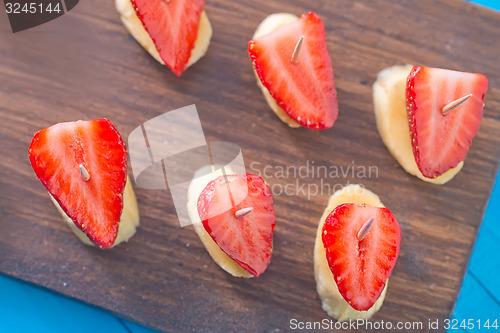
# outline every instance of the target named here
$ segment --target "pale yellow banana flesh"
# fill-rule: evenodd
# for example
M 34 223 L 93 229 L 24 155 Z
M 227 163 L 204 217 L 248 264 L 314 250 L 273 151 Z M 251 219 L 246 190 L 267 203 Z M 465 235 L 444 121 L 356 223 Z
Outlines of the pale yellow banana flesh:
M 283 26 L 296 21 L 298 17 L 292 14 L 284 13 L 278 13 L 270 15 L 264 19 L 258 27 L 253 36 L 253 40 L 254 39 L 267 34 Z M 269 106 L 272 110 L 278 117 L 282 121 L 292 128 L 297 128 L 301 126 L 298 123 L 290 117 L 288 115 L 277 103 L 268 90 L 262 83 L 254 68 L 254 73 L 257 79 L 257 83 L 263 94 L 265 99 Z
M 387 291 L 388 283 L 388 279 L 383 291 L 373 307 L 366 311 L 358 311 L 352 308 L 341 295 L 328 264 L 321 234 L 324 223 L 330 212 L 338 206 L 344 203 L 352 203 L 365 204 L 378 207 L 383 207 L 379 197 L 372 192 L 359 185 L 348 185 L 341 190 L 334 193 L 330 198 L 327 206 L 319 222 L 316 237 L 314 251 L 314 271 L 316 282 L 317 291 L 322 303 L 322 308 L 332 317 L 339 321 L 343 321 L 351 319 L 368 319 L 379 310 L 383 303 Z
M 115 0 L 115 5 L 123 24 L 136 41 L 156 60 L 160 63 L 164 65 L 156 46 L 137 15 L 130 0 Z M 188 62 L 188 67 L 197 62 L 200 58 L 204 56 L 209 46 L 212 33 L 212 28 L 206 12 L 203 10 L 200 19 L 197 38 L 195 44 Z
M 123 208 L 119 224 L 119 227 L 116 240 L 112 247 L 113 247 L 123 242 L 127 242 L 135 233 L 140 221 L 138 207 L 136 197 L 129 178 L 128 176 L 123 195 Z M 76 236 L 83 243 L 90 246 L 94 246 L 94 245 L 87 236 L 87 234 L 80 230 L 73 221 L 62 209 L 56 200 L 49 194 L 54 204 L 65 221 Z
M 394 66 L 383 70 L 378 74 L 377 79 L 373 86 L 373 98 L 376 121 L 378 130 L 383 141 L 390 152 L 403 168 L 408 173 L 428 182 L 436 184 L 444 184 L 453 178 L 463 168 L 463 162 L 461 162 L 454 168 L 449 170 L 440 176 L 432 179 L 424 176 L 418 168 L 413 153 L 406 109 L 406 99 L 405 94 L 406 80 L 413 66 L 409 65 L 403 66 Z

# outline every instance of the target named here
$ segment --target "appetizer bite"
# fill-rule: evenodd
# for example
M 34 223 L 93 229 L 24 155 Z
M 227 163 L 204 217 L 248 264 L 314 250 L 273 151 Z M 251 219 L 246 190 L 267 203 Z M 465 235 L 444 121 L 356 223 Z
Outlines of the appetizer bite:
M 120 15 L 122 22 L 128 31 L 145 50 L 149 52 L 151 56 L 161 64 L 166 64 L 176 76 L 181 76 L 184 71 L 204 56 L 208 48 L 212 34 L 212 27 L 204 10 L 205 0 L 199 0 L 115 0 L 116 8 Z
M 128 240 L 134 235 L 139 224 L 139 215 L 135 195 L 127 175 L 127 153 L 121 136 L 109 120 L 105 119 L 60 123 L 36 132 L 29 147 L 29 158 L 36 175 L 47 189 L 53 202 L 71 229 L 82 242 L 88 245 L 95 245 L 102 249 L 108 248 Z
M 331 196 L 318 226 L 314 251 L 314 270 L 317 287 L 317 291 L 322 302 L 322 308 L 332 317 L 340 321 L 352 319 L 368 319 L 379 310 L 383 303 L 387 291 L 388 281 L 398 258 L 400 248 L 401 232 L 399 224 L 390 211 L 384 207 L 377 195 L 358 185 L 349 185 Z
M 272 195 L 270 190 L 261 177 L 250 174 L 223 174 L 220 168 L 204 177 L 199 177 L 200 174 L 206 174 L 208 166 L 199 170 L 189 185 L 188 196 L 188 211 L 195 230 L 211 257 L 223 270 L 236 277 L 252 278 L 257 277 L 265 271 L 270 262 L 273 248 L 273 235 L 275 224 L 275 216 Z
M 282 13 L 270 15 L 260 24 L 249 44 L 249 53 L 254 69 L 258 84 L 268 104 L 275 114 L 285 123 L 294 128 L 302 126 L 310 129 L 319 130 L 331 128 L 334 124 L 338 115 L 338 102 L 333 70 L 326 43 L 326 35 L 323 23 L 315 13 L 311 12 L 299 18 L 292 14 Z
M 463 167 L 463 162 L 474 137 L 479 129 L 483 113 L 484 99 L 488 84 L 487 79 L 484 75 L 434 68 L 407 65 L 390 67 L 380 72 L 373 86 L 374 108 L 378 130 L 385 145 L 402 167 L 409 173 L 427 182 L 438 184 L 444 184 L 453 178 Z

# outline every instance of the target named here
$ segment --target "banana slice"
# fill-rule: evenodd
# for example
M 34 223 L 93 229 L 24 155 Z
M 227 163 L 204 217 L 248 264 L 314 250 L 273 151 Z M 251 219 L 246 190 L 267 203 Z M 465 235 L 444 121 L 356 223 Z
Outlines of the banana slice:
M 195 174 L 188 188 L 188 201 L 187 205 L 188 213 L 193 224 L 194 230 L 199 237 L 212 259 L 224 270 L 235 277 L 252 278 L 254 276 L 240 266 L 225 253 L 220 248 L 213 240 L 199 220 L 199 216 L 197 206 L 198 199 L 201 193 L 208 183 L 213 180 L 222 175 L 222 169 L 217 166 L 217 171 L 210 173 L 211 169 L 211 166 L 206 166 L 199 169 Z M 233 174 L 232 170 L 228 167 L 225 167 L 226 174 Z M 205 175 L 207 176 L 200 177 L 200 175 Z
M 253 36 L 253 40 L 261 36 L 268 34 L 277 29 L 283 26 L 296 21 L 298 17 L 292 14 L 286 13 L 279 13 L 270 15 L 261 22 Z M 257 80 L 257 84 L 260 88 L 268 105 L 277 116 L 282 121 L 292 128 L 297 128 L 301 126 L 290 117 L 287 114 L 277 103 L 268 90 L 262 83 L 259 77 L 254 68 L 254 73 Z
M 405 94 L 406 80 L 413 66 L 407 65 L 405 66 L 396 66 L 384 69 L 378 74 L 377 79 L 373 86 L 373 98 L 376 121 L 378 130 L 383 141 L 390 152 L 403 168 L 406 172 L 419 178 L 424 181 L 436 184 L 444 184 L 453 178 L 463 168 L 463 162 L 461 162 L 454 168 L 449 170 L 440 176 L 432 179 L 423 176 L 415 161 L 412 148 L 406 110 L 406 99 Z
M 139 214 L 138 207 L 134 191 L 129 178 L 127 176 L 127 181 L 124 189 L 123 198 L 123 207 L 117 237 L 112 247 L 113 247 L 123 242 L 126 242 L 134 235 L 139 224 Z M 62 209 L 53 196 L 49 194 L 51 199 L 66 223 L 70 226 L 70 228 L 80 241 L 86 245 L 95 246 L 90 240 L 85 233 L 78 228 L 73 221 Z
M 339 321 L 343 321 L 351 319 L 368 319 L 379 310 L 383 303 L 387 291 L 388 283 L 387 279 L 385 287 L 376 303 L 367 311 L 358 311 L 354 309 L 347 303 L 338 290 L 336 282 L 327 262 L 326 254 L 321 237 L 323 225 L 330 212 L 338 206 L 344 203 L 353 203 L 366 204 L 378 207 L 384 207 L 377 195 L 370 191 L 359 185 L 348 185 L 341 190 L 334 193 L 330 198 L 327 206 L 320 220 L 317 231 L 314 250 L 314 270 L 318 295 L 322 301 L 322 308 L 332 317 Z
M 161 64 L 164 65 L 156 46 L 137 15 L 130 0 L 115 0 L 115 5 L 123 24 L 136 41 L 156 60 Z M 197 38 L 195 44 L 188 62 L 188 67 L 197 62 L 200 58 L 204 56 L 209 46 L 212 35 L 212 28 L 206 12 L 203 10 L 200 19 Z

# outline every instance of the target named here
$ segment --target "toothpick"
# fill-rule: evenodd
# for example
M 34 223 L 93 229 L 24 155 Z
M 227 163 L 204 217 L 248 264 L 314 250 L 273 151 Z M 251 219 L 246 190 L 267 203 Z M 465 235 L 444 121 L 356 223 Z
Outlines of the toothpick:
M 235 212 L 235 216 L 236 218 L 240 218 L 247 215 L 253 211 L 253 207 L 247 207 L 249 208 L 244 208 L 239 210 Z
M 373 224 L 374 220 L 374 218 L 373 217 L 366 221 L 360 229 L 357 235 L 359 241 L 361 241 L 366 237 L 370 230 Z
M 462 97 L 450 103 L 443 107 L 442 112 L 443 115 L 445 115 L 459 106 L 465 102 L 471 97 L 472 97 L 472 94 L 468 94 L 468 95 Z
M 80 164 L 79 167 L 80 173 L 84 181 L 88 181 L 90 179 L 90 175 L 86 168 L 82 165 L 84 164 Z
M 298 63 L 301 52 L 303 47 L 304 35 L 302 35 L 298 41 L 296 45 L 291 58 L 291 62 L 296 64 L 297 63 Z

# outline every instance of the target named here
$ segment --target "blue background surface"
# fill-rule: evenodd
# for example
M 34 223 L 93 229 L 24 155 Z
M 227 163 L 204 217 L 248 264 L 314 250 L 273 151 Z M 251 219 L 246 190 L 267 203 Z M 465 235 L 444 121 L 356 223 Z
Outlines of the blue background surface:
M 126 333 L 150 333 L 154 331 L 117 317 L 106 311 L 80 302 L 12 278 L 0 275 L 0 332 L 40 332 L 62 333 L 72 332 L 76 333 L 99 332 Z M 473 319 L 476 325 L 479 319 L 483 324 L 488 318 L 491 325 L 496 318 L 500 328 L 500 230 L 498 226 L 500 219 L 500 174 L 499 172 L 490 200 L 458 299 L 452 319 L 457 319 L 459 324 L 464 320 Z M 474 2 L 500 11 L 500 0 L 478 0 Z M 477 327 L 471 330 L 460 328 L 458 324 L 456 329 L 451 329 L 447 332 L 474 332 L 478 331 Z M 481 332 L 491 332 L 500 331 L 492 328 L 488 330 L 483 327 Z

